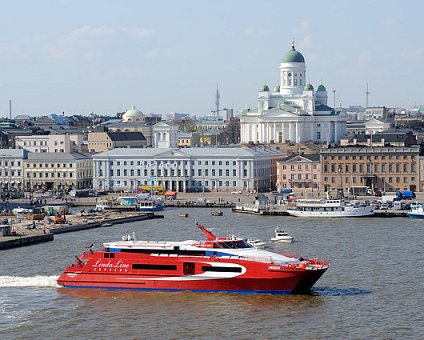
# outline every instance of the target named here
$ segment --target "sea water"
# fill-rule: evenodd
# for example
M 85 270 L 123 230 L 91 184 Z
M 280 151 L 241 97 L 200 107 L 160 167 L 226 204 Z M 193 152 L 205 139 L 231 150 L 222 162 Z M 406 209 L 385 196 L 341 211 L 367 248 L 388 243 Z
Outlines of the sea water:
M 226 209 L 221 217 L 210 216 L 211 209 L 184 209 L 190 214 L 188 218 L 179 217 L 181 210 L 169 208 L 163 211 L 165 218 L 131 223 L 65 234 L 56 235 L 53 242 L 0 251 L 0 339 L 30 339 L 107 339 L 111 338 L 156 339 L 204 338 L 209 339 L 281 339 L 367 338 L 388 339 L 421 338 L 424 333 L 424 311 L 422 305 L 422 295 L 424 283 L 422 242 L 424 234 L 423 221 L 405 218 L 367 218 L 315 219 L 274 216 L 258 216 L 238 214 Z M 273 236 L 275 227 L 288 231 L 296 240 L 290 244 L 269 243 L 269 250 L 285 251 L 312 258 L 318 257 L 330 261 L 331 267 L 316 284 L 310 295 L 243 295 L 223 293 L 214 293 L 118 291 L 61 288 L 55 282 L 65 267 L 74 261 L 74 255 L 79 255 L 93 243 L 95 248 L 100 249 L 102 242 L 120 240 L 123 235 L 134 232 L 139 240 L 170 240 L 203 239 L 204 235 L 195 227 L 195 219 L 219 235 L 235 235 L 270 240 Z

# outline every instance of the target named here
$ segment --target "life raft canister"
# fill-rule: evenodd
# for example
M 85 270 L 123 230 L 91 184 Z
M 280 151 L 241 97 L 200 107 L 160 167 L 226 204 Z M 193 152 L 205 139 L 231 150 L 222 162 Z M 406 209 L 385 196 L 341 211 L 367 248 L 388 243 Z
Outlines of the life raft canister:
M 304 270 L 304 268 L 305 270 L 307 266 L 306 262 L 301 262 L 299 266 L 299 268 Z

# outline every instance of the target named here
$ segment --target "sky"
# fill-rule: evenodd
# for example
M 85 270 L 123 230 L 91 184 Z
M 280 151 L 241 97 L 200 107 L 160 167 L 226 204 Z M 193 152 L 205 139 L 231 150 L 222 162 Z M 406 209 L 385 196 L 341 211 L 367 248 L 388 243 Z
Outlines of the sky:
M 0 117 L 9 116 L 9 100 L 11 100 L 13 116 L 21 113 L 36 116 L 58 113 L 87 115 L 91 113 L 111 115 L 128 110 L 133 104 L 144 113 L 162 113 L 177 112 L 200 116 L 208 116 L 215 107 L 215 91 L 219 87 L 221 108 L 232 108 L 236 114 L 247 107 L 256 108 L 259 89 L 266 83 L 272 89 L 278 84 L 280 63 L 285 53 L 290 50 L 293 37 L 297 48 L 304 56 L 307 68 L 306 77 L 316 87 L 321 83 L 325 85 L 332 105 L 335 90 L 337 104 L 344 106 L 365 105 L 365 91 L 369 86 L 369 106 L 408 107 L 423 104 L 424 49 L 423 24 L 424 2 L 416 0 L 406 1 L 345 0 L 295 1 L 270 0 L 266 1 L 240 0 L 179 1 L 109 0 L 60 0 L 16 1 L 0 0 Z

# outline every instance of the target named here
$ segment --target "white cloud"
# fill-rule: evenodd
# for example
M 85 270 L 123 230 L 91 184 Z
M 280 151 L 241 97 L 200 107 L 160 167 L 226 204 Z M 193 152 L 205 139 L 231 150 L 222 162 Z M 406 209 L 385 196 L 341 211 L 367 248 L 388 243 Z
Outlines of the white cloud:
M 62 58 L 72 54 L 81 54 L 85 56 L 92 56 L 104 54 L 98 50 L 98 46 L 96 46 L 97 51 L 93 50 L 96 41 L 100 39 L 112 37 L 119 35 L 126 35 L 131 36 L 137 39 L 144 39 L 149 37 L 153 32 L 152 30 L 144 28 L 135 28 L 121 27 L 119 28 L 107 26 L 92 27 L 92 26 L 85 25 L 72 31 L 54 44 L 46 48 L 49 57 L 56 58 Z
M 403 58 L 411 60 L 419 60 L 423 58 L 424 56 L 424 48 L 417 48 L 417 49 L 410 51 L 406 53 L 402 53 L 401 56 Z
M 399 20 L 395 18 L 384 18 L 382 21 L 383 24 L 390 26 L 399 24 Z
M 361 65 L 366 65 L 370 64 L 371 60 L 373 60 L 373 56 L 372 52 L 368 51 L 369 52 L 364 52 L 359 54 L 358 57 L 358 63 Z
M 312 23 L 311 25 L 311 22 L 310 22 L 305 21 L 301 23 L 301 31 L 305 33 L 310 31 Z
M 302 40 L 299 45 L 300 45 L 301 48 L 306 49 L 310 49 L 314 48 L 314 44 L 313 40 L 311 36 L 307 35 Z
M 271 36 L 273 34 L 269 31 L 262 31 L 252 27 L 248 27 L 250 28 L 246 28 L 243 33 L 246 37 L 260 38 L 267 37 Z

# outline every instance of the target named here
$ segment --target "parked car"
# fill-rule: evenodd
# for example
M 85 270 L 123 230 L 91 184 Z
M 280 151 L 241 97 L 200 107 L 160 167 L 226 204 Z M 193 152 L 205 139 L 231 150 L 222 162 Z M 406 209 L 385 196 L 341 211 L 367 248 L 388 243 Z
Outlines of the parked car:
M 382 197 L 383 195 L 381 191 L 377 190 L 376 190 L 374 194 L 375 197 Z
M 240 190 L 235 190 L 237 191 L 232 191 L 231 194 L 242 194 L 242 191 Z

